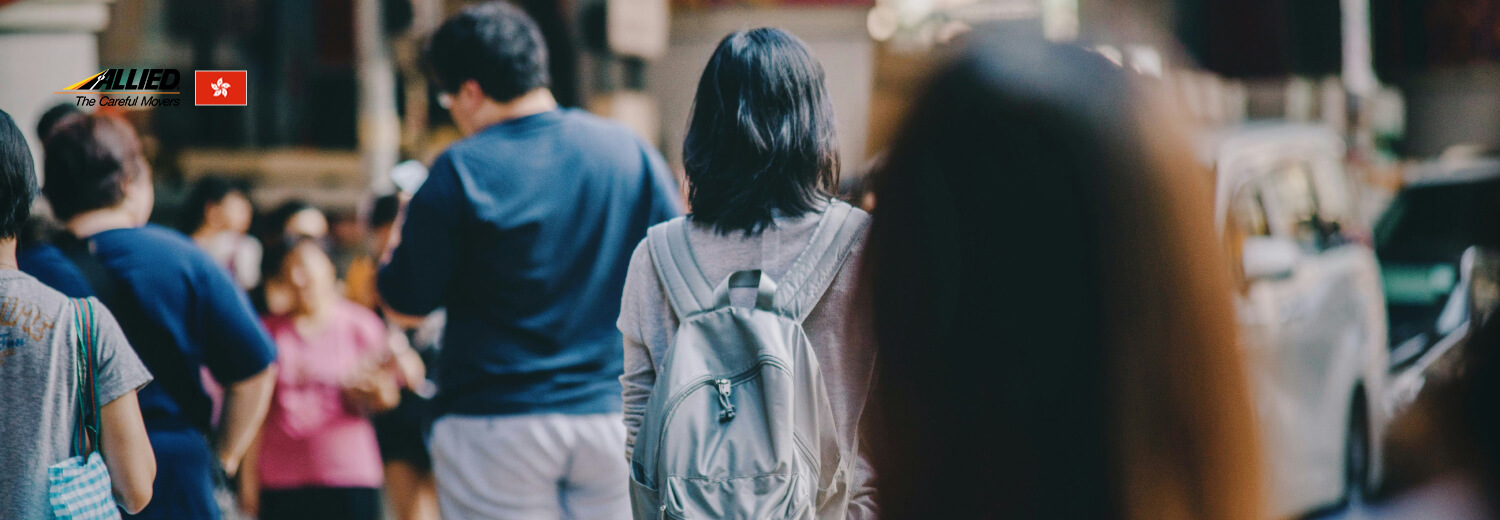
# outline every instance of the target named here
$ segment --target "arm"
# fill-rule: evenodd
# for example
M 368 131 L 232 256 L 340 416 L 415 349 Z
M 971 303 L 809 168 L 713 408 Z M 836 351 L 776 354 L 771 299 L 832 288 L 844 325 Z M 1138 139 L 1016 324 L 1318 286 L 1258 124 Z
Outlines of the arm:
M 156 464 L 154 452 L 146 433 L 136 391 L 151 381 L 151 376 L 128 343 L 118 324 L 105 307 L 96 300 L 90 298 L 85 304 L 95 313 L 96 323 L 97 370 L 95 374 L 99 401 L 100 444 L 105 464 L 111 475 L 112 491 L 117 503 L 132 515 L 144 508 L 152 498 Z
M 259 516 L 260 481 L 258 459 L 261 441 L 261 435 L 256 435 L 242 462 L 238 477 L 238 499 L 242 510 L 248 515 L 254 517 Z
M 435 162 L 428 179 L 405 207 L 398 219 L 400 234 L 392 239 L 394 245 L 388 263 L 381 268 L 377 277 L 377 288 L 392 320 L 405 325 L 443 305 L 455 263 L 456 235 L 467 206 L 458 174 L 450 158 L 445 154 Z
M 361 308 L 353 316 L 355 328 L 355 348 L 361 360 L 346 381 L 342 393 L 347 405 L 358 413 L 367 414 L 381 413 L 395 408 L 400 403 L 400 388 L 409 381 L 408 376 L 422 377 L 420 369 L 409 375 L 407 371 L 413 367 L 403 367 L 404 353 L 412 352 L 404 334 L 397 330 L 386 326 L 374 313 Z
M 102 424 L 100 441 L 105 463 L 109 472 L 115 500 L 128 514 L 137 514 L 151 501 L 156 470 L 156 460 L 145 429 L 136 393 L 132 390 L 101 407 L 100 420 Z
M 341 391 L 347 405 L 358 413 L 365 414 L 378 414 L 391 410 L 399 404 L 401 388 L 394 373 L 386 369 L 386 362 L 373 362 L 361 369 Z
M 655 272 L 646 242 L 642 241 L 633 251 L 624 286 L 620 314 L 616 324 L 623 338 L 623 375 L 619 378 L 622 385 L 623 418 L 626 429 L 626 457 L 632 457 L 636 438 L 644 419 L 647 403 L 654 387 L 656 379 L 655 367 L 642 323 L 646 320 L 660 320 L 663 310 L 647 311 L 648 307 L 664 307 L 665 295 L 656 279 Z M 649 341 L 664 343 L 666 338 L 653 334 Z M 654 305 L 650 305 L 653 298 L 657 300 Z
M 624 341 L 624 373 L 620 379 L 623 389 L 623 416 L 626 429 L 626 459 L 632 458 L 636 437 L 642 424 L 649 397 L 654 386 L 656 376 L 651 358 L 646 346 L 627 337 Z
M 258 433 L 269 408 L 272 393 L 275 387 L 275 365 L 269 365 L 259 373 L 230 385 L 226 389 L 223 413 L 217 436 L 216 454 L 226 473 L 232 476 L 236 474 L 240 463 Z
M 199 294 L 197 305 L 205 365 L 211 373 L 225 388 L 223 408 L 215 438 L 216 454 L 226 474 L 232 476 L 237 473 L 239 464 L 259 430 L 268 411 L 272 394 L 276 384 L 275 346 L 244 292 L 205 255 L 199 254 L 200 268 L 193 282 Z
M 393 328 L 386 331 L 387 343 L 393 354 L 387 364 L 387 368 L 399 377 L 401 385 L 414 391 L 418 390 L 426 377 L 426 368 L 419 354 L 411 346 L 404 333 L 397 329 Z

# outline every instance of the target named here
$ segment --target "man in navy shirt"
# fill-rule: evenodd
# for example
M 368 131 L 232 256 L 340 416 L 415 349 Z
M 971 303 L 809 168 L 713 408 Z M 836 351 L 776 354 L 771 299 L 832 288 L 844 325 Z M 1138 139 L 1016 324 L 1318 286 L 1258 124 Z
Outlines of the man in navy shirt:
M 45 143 L 45 193 L 70 236 L 59 243 L 73 269 L 56 269 L 66 264 L 54 260 L 45 275 L 82 278 L 117 318 L 128 340 L 156 380 L 139 391 L 139 402 L 158 465 L 152 501 L 139 515 L 142 519 L 216 519 L 221 516 L 213 496 L 213 470 L 219 465 L 232 476 L 265 417 L 274 383 L 275 348 L 246 298 L 232 279 L 190 240 L 174 230 L 145 224 L 154 204 L 151 175 L 134 132 L 125 122 L 102 115 L 72 117 L 58 124 Z M 211 407 L 200 377 L 203 366 L 226 388 L 226 401 L 212 448 L 203 435 L 209 430 Z
M 649 226 L 680 214 L 680 197 L 658 153 L 623 127 L 580 111 L 559 109 L 550 92 L 546 48 L 535 23 L 518 9 L 503 2 L 472 6 L 445 22 L 431 38 L 424 57 L 458 128 L 467 135 L 437 158 L 426 181 L 408 204 L 399 243 L 377 281 L 383 300 L 396 314 L 423 315 L 441 306 L 448 309 L 444 345 L 437 364 L 439 392 L 431 445 L 442 513 L 447 518 L 572 518 L 604 520 L 630 518 L 621 408 L 622 340 L 615 326 L 630 254 Z

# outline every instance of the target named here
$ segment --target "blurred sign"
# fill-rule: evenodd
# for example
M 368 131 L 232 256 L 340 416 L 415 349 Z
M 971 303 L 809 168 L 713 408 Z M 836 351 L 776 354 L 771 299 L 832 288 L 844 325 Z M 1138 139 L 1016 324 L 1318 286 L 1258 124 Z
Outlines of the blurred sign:
M 661 58 L 667 50 L 669 17 L 667 0 L 608 0 L 606 8 L 606 27 L 607 39 L 610 50 L 616 54 L 651 59 Z

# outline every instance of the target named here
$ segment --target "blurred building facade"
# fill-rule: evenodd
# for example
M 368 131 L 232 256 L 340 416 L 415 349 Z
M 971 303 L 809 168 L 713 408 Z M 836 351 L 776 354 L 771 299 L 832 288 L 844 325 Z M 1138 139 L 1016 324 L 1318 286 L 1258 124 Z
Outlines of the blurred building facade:
M 1398 0 L 750 0 L 514 0 L 537 18 L 552 49 L 555 89 L 561 102 L 625 121 L 677 165 L 692 94 L 713 43 L 732 30 L 763 25 L 782 26 L 807 41 L 824 64 L 836 110 L 846 175 L 856 175 L 882 148 L 933 61 L 930 53 L 974 28 L 1005 25 L 1096 48 L 1123 64 L 1162 78 L 1186 110 L 1211 127 L 1264 118 L 1322 122 L 1342 132 L 1369 154 L 1429 156 L 1463 140 L 1500 147 L 1500 49 L 1493 29 L 1500 8 Z M 387 191 L 386 170 L 399 159 L 429 160 L 457 135 L 419 68 L 420 39 L 446 16 L 470 2 L 450 0 L 0 0 L 0 66 L 26 74 L 0 74 L 0 104 L 29 128 L 43 109 L 70 99 L 53 91 L 108 66 L 249 70 L 252 98 L 245 109 L 164 109 L 124 111 L 144 132 L 159 176 L 171 187 L 214 173 L 253 180 L 264 203 L 295 195 L 337 207 L 355 207 L 370 190 Z

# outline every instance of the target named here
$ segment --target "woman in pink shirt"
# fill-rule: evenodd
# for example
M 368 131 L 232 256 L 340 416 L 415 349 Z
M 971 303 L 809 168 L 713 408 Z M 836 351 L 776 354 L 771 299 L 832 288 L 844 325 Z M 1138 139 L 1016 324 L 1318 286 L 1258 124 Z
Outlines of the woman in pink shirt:
M 247 457 L 241 480 L 241 502 L 246 511 L 267 519 L 373 519 L 381 517 L 378 490 L 382 483 L 382 466 L 375 435 L 367 415 L 394 407 L 399 397 L 400 380 L 421 375 L 403 373 L 411 348 L 390 340 L 383 323 L 372 311 L 340 297 L 332 263 L 316 241 L 304 238 L 270 246 L 263 262 L 263 278 L 291 289 L 293 306 L 287 314 L 263 318 L 277 346 L 280 369 L 274 398 L 253 457 Z

